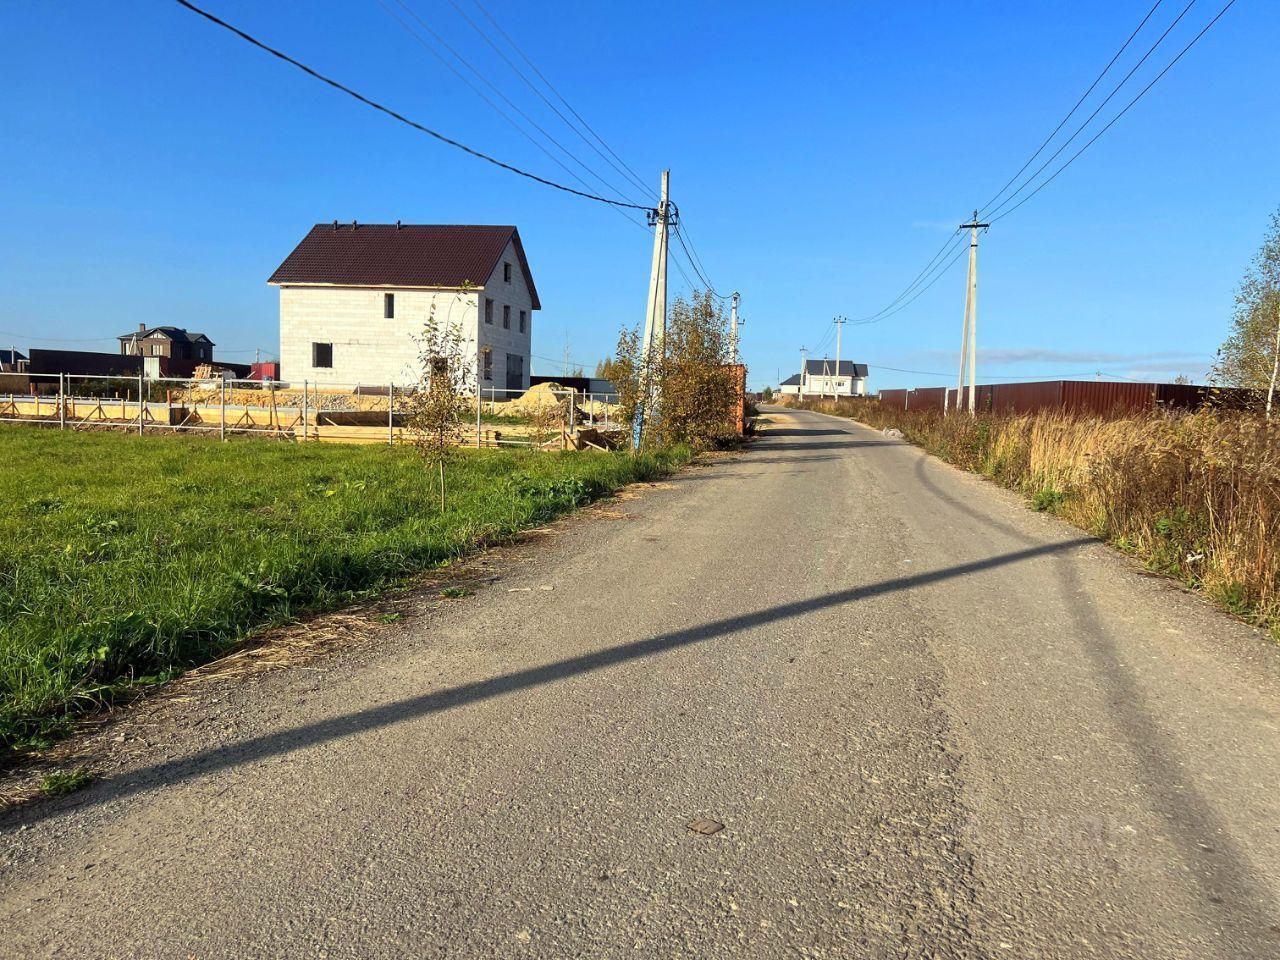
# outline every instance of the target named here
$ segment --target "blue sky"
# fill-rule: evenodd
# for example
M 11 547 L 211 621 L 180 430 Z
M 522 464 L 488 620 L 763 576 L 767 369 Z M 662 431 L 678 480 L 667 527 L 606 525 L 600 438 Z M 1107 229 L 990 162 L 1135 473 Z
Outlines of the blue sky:
M 544 304 L 535 324 L 534 372 L 555 373 L 565 352 L 589 367 L 609 352 L 620 326 L 643 318 L 651 238 L 613 210 L 526 182 L 421 136 L 307 78 L 166 0 L 110 4 L 6 0 L 0 7 L 0 338 L 5 344 L 113 349 L 104 339 L 141 323 L 173 323 L 208 332 L 229 361 L 277 351 L 276 293 L 264 280 L 315 221 L 515 223 L 520 227 Z M 821 342 L 833 316 L 873 314 L 899 294 L 957 223 L 1008 179 L 1080 95 L 1150 7 L 1150 2 L 830 3 L 538 4 L 485 0 L 488 10 L 616 152 L 653 184 L 666 166 L 688 233 L 718 290 L 743 292 L 744 354 L 757 387 L 798 369 L 800 348 Z M 1148 95 L 1060 178 L 983 238 L 980 267 L 980 377 L 1039 375 L 1202 376 L 1226 330 L 1234 289 L 1280 199 L 1280 99 L 1274 73 L 1280 18 L 1271 0 L 1241 0 Z M 558 180 L 568 177 L 433 57 L 374 0 L 334 2 L 207 0 L 209 9 L 340 80 L 453 137 Z M 888 369 L 953 373 L 964 301 L 961 263 L 908 307 L 882 323 L 845 327 L 843 356 L 872 363 L 873 387 L 940 384 L 946 379 Z M 509 97 L 588 164 L 618 178 L 548 111 L 445 0 L 404 1 Z M 1101 118 L 1126 102 L 1222 5 L 1200 0 Z M 1163 4 L 1112 75 L 1117 80 L 1186 4 Z

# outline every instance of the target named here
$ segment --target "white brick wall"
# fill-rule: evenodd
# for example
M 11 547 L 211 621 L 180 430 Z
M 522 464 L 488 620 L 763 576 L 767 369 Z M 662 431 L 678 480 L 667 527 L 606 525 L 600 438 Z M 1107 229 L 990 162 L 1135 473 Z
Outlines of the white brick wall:
M 483 382 L 482 386 L 506 388 L 509 356 L 517 358 L 522 370 L 520 389 L 527 389 L 531 364 L 531 340 L 534 321 L 530 293 L 511 244 L 482 289 L 467 291 L 418 289 L 311 286 L 281 286 L 280 293 L 281 376 L 286 381 L 338 386 L 403 384 L 418 381 L 416 336 L 420 334 L 434 304 L 437 318 L 460 325 L 469 364 L 474 364 L 477 332 L 481 349 L 492 351 L 492 379 Z M 332 343 L 334 365 L 329 369 L 312 367 L 313 343 Z M 395 294 L 394 319 L 384 319 L 384 293 Z M 484 300 L 493 300 L 493 324 L 483 322 Z M 510 306 L 510 328 L 503 327 L 503 306 Z M 520 310 L 526 313 L 526 332 L 519 332 Z M 504 263 L 511 264 L 511 282 L 504 281 Z
M 864 396 L 866 380 L 860 377 L 843 377 L 814 375 L 804 374 L 804 395 Z M 793 388 L 791 392 L 799 392 L 799 387 Z
M 479 325 L 481 349 L 489 348 L 492 355 L 492 378 L 482 383 L 483 387 L 507 388 L 508 356 L 519 357 L 522 367 L 519 389 L 528 389 L 531 364 L 531 340 L 534 321 L 531 296 L 515 252 L 514 244 L 510 244 L 479 295 L 480 321 Z M 483 319 L 484 303 L 486 298 L 493 300 L 493 324 L 486 324 Z M 510 307 L 510 329 L 503 327 L 503 306 Z M 526 312 L 526 331 L 522 334 L 519 330 L 519 314 L 522 309 Z M 510 263 L 512 280 L 508 283 L 504 281 L 504 263 Z

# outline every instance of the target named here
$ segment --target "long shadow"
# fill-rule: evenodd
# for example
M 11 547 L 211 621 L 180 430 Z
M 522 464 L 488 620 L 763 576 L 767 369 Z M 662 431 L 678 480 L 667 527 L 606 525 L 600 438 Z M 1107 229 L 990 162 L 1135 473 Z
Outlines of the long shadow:
M 1244 936 L 1249 952 L 1237 956 L 1280 956 L 1280 936 L 1263 932 L 1277 905 L 1257 877 L 1245 849 L 1236 841 L 1179 756 L 1177 740 L 1164 728 L 1151 710 L 1130 666 L 1120 657 L 1118 641 L 1091 604 L 1076 601 L 1083 591 L 1073 556 L 1064 556 L 1056 566 L 1064 604 L 1075 624 L 1080 643 L 1093 668 L 1092 673 L 1108 691 L 1104 700 L 1137 765 L 1145 795 L 1168 828 L 1174 842 L 1175 852 L 1222 922 L 1229 921 L 1238 934 L 1241 916 L 1232 909 L 1242 910 L 1248 918 Z M 943 491 L 926 474 L 927 455 L 921 452 L 915 470 L 917 479 L 933 496 L 986 526 L 1019 543 L 1035 542 L 1030 536 L 987 515 Z
M 848 435 L 848 431 L 832 429 L 814 429 L 794 427 L 771 428 L 763 435 L 767 437 L 784 436 L 819 436 Z
M 860 440 L 852 438 L 843 442 L 828 441 L 800 442 L 787 441 L 775 442 L 766 441 L 762 451 L 766 453 L 772 450 L 797 450 L 808 449 L 817 450 L 891 446 L 904 446 L 903 441 L 889 440 Z
M 168 761 L 135 771 L 119 779 L 106 779 L 62 802 L 46 802 L 3 818 L 32 823 L 46 819 L 69 807 L 102 804 L 267 757 L 287 753 L 435 713 L 592 672 L 782 620 L 841 605 L 979 573 L 1093 543 L 1093 539 L 1084 537 L 1035 547 L 931 571 L 852 588 L 723 619 L 540 666 L 533 667 L 362 710 L 234 744 L 209 749 L 189 757 Z

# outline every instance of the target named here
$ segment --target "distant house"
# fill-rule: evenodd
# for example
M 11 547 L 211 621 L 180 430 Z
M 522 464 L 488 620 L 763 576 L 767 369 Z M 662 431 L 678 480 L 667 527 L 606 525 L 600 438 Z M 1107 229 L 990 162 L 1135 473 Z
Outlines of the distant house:
M 120 335 L 120 354 L 127 356 L 160 357 L 204 363 L 212 362 L 214 344 L 204 333 L 190 333 L 184 329 L 173 326 L 150 327 L 140 323 L 137 331 Z
M 831 396 L 842 397 L 865 396 L 868 371 L 868 365 L 845 360 L 837 361 L 827 359 L 809 359 L 805 363 L 800 391 L 805 397 L 814 396 Z
M 541 306 L 517 228 L 513 226 L 459 225 L 316 224 L 267 281 L 280 289 L 280 374 L 290 382 L 306 380 L 323 385 L 368 385 L 407 384 L 420 378 L 417 340 L 429 318 L 458 325 L 467 364 L 477 365 L 481 389 L 524 391 L 529 386 L 533 313 Z
M 797 396 L 800 390 L 801 378 L 801 374 L 795 374 L 783 381 L 779 387 L 779 394 Z
M 17 373 L 26 370 L 29 357 L 13 348 L 11 349 L 0 349 L 0 372 Z

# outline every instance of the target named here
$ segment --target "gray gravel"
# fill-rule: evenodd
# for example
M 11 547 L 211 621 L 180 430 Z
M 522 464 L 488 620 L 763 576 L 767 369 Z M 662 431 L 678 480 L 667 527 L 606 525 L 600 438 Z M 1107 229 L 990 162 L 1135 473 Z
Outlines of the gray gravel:
M 1280 653 L 1266 638 L 1004 492 L 865 428 L 813 414 L 785 414 L 751 454 L 705 466 L 565 525 L 541 544 L 506 553 L 500 578 L 470 598 L 395 625 L 403 634 L 366 650 L 271 674 L 168 709 L 166 724 L 103 781 L 72 797 L 38 805 L 0 824 L 0 954 L 6 957 L 1002 957 L 1269 958 L 1280 952 Z M 699 817 L 726 825 L 711 837 L 688 830 Z

